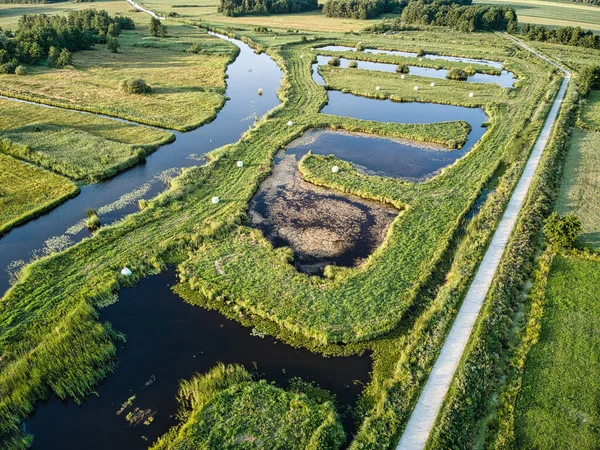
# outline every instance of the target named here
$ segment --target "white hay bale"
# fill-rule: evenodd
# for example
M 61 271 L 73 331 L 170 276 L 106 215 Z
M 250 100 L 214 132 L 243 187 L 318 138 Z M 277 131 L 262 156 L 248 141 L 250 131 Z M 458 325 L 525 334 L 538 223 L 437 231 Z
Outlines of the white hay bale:
M 339 167 L 337 166 L 333 166 L 332 169 L 332 173 L 338 173 L 339 171 Z
M 435 82 L 431 82 L 431 87 L 435 87 Z
M 401 79 L 405 79 L 405 75 L 403 75 L 405 74 L 401 75 Z
M 214 204 L 218 204 L 219 202 L 219 197 L 217 196 L 213 196 L 211 202 Z
M 237 161 L 236 165 L 237 165 L 238 168 L 242 168 L 244 165 L 243 161 Z
M 470 98 L 474 97 L 474 92 L 470 92 L 469 95 L 469 97 L 472 97 Z
M 414 86 L 413 90 L 414 88 L 414 91 L 418 91 L 419 89 L 419 87 L 418 86 Z
M 121 275 L 126 276 L 128 276 L 127 277 L 132 275 L 132 271 L 127 267 L 125 267 L 120 271 Z
M 292 126 L 293 124 L 293 122 L 292 121 L 288 121 L 287 124 L 288 126 Z
M 376 88 L 376 91 L 379 91 L 381 89 L 380 86 L 376 86 L 375 90 Z

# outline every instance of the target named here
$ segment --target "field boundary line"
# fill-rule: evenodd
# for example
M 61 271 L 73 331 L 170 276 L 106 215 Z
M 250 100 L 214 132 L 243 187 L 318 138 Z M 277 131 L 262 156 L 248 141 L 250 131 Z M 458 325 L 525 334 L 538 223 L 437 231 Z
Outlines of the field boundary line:
M 565 76 L 525 166 L 517 185 L 510 198 L 508 205 L 496 230 L 447 337 L 425 384 L 397 446 L 395 450 L 422 450 L 426 445 L 448 390 L 468 342 L 474 326 L 521 210 L 527 197 L 529 189 L 545 148 L 550 138 L 572 74 L 557 64 L 511 36 L 504 34 L 505 37 L 546 61 L 563 72 Z

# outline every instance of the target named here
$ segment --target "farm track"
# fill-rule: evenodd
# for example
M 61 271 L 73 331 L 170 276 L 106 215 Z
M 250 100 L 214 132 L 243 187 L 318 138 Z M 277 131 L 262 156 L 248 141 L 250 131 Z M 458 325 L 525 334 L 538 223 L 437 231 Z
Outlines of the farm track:
M 565 76 L 522 174 L 471 285 L 463 303 L 424 387 L 398 444 L 395 450 L 419 450 L 425 447 L 466 346 L 503 254 L 515 225 L 544 150 L 549 140 L 571 77 L 571 73 L 511 36 L 506 36 L 510 40 L 548 62 L 563 72 Z

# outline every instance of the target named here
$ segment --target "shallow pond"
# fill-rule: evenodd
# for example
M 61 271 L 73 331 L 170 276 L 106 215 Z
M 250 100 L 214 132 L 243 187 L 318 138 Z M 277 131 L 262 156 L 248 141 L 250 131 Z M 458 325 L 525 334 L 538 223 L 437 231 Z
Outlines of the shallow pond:
M 502 69 L 502 63 L 500 62 L 482 59 L 462 57 L 458 57 L 430 54 L 425 54 L 422 58 L 434 60 L 442 60 L 460 62 L 466 63 L 487 65 L 498 69 Z M 401 51 L 385 50 L 367 48 L 363 50 L 365 53 L 378 54 L 383 54 L 395 56 L 410 57 L 418 57 L 417 53 Z M 318 47 L 318 50 L 331 51 L 357 51 L 356 47 L 351 47 L 335 45 L 327 45 L 329 46 Z
M 495 75 L 476 73 L 468 77 L 467 82 L 472 82 L 492 84 L 498 84 L 504 88 L 512 88 L 517 80 L 510 71 L 502 71 L 501 75 Z M 422 67 L 409 65 L 409 75 L 416 76 L 420 76 L 439 79 L 445 79 L 449 70 Z M 358 67 L 360 69 L 396 73 L 397 64 L 382 63 L 365 61 L 357 61 Z M 331 58 L 328 56 L 317 55 L 318 65 L 326 65 Z M 339 58 L 341 68 L 348 68 L 349 59 L 344 58 Z
M 126 334 L 127 342 L 118 350 L 118 367 L 97 388 L 97 396 L 90 396 L 79 406 L 73 402 L 63 403 L 56 399 L 41 404 L 26 424 L 27 431 L 35 434 L 33 449 L 116 449 L 145 449 L 177 422 L 173 416 L 177 412 L 178 404 L 175 398 L 179 380 L 190 378 L 194 373 L 207 371 L 218 362 L 243 364 L 247 369 L 283 386 L 290 378 L 298 376 L 307 381 L 313 381 L 336 394 L 341 413 L 355 402 L 368 379 L 371 363 L 369 355 L 327 358 L 280 343 L 270 337 L 252 336 L 251 330 L 225 318 L 219 313 L 184 303 L 170 288 L 176 281 L 175 271 L 168 271 L 142 280 L 133 287 L 120 290 L 120 301 L 101 311 L 101 319 L 110 322 L 115 329 Z M 154 417 L 149 425 L 130 425 L 125 416 L 136 408 Z M 348 413 L 344 420 L 345 430 L 353 432 L 353 422 Z M 135 395 L 132 405 L 117 414 L 123 403 Z

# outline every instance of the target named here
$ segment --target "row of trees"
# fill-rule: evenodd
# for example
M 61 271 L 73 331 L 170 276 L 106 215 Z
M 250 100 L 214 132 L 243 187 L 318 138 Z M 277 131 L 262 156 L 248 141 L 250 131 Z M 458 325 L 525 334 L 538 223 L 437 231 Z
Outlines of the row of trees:
M 502 6 L 470 5 L 470 0 L 460 1 L 436 0 L 432 2 L 423 0 L 410 1 L 402 14 L 402 20 L 403 24 L 448 26 L 463 32 L 482 31 L 500 31 L 517 32 L 517 16 L 515 11 L 512 7 Z
M 221 0 L 218 11 L 228 16 L 258 15 L 293 13 L 318 9 L 318 0 Z
M 341 17 L 365 20 L 374 18 L 383 13 L 388 12 L 400 12 L 405 5 L 403 2 L 395 0 L 328 0 L 323 7 L 323 14 L 329 17 Z
M 105 11 L 88 10 L 70 12 L 66 17 L 44 15 L 24 15 L 19 19 L 17 31 L 13 34 L 8 31 L 3 33 L 0 29 L 0 70 L 4 73 L 13 73 L 19 64 L 37 64 L 46 59 L 50 65 L 62 67 L 71 63 L 71 52 L 88 49 L 97 42 L 109 43 L 111 51 L 118 51 L 118 43 L 116 39 L 123 29 L 132 29 L 136 26 L 130 18 L 118 16 L 113 18 Z
M 579 46 L 589 48 L 600 49 L 600 36 L 595 35 L 592 31 L 584 30 L 580 27 L 564 27 L 552 29 L 542 25 L 536 25 L 524 24 L 521 29 L 521 33 L 531 40 L 558 43 L 566 45 Z

